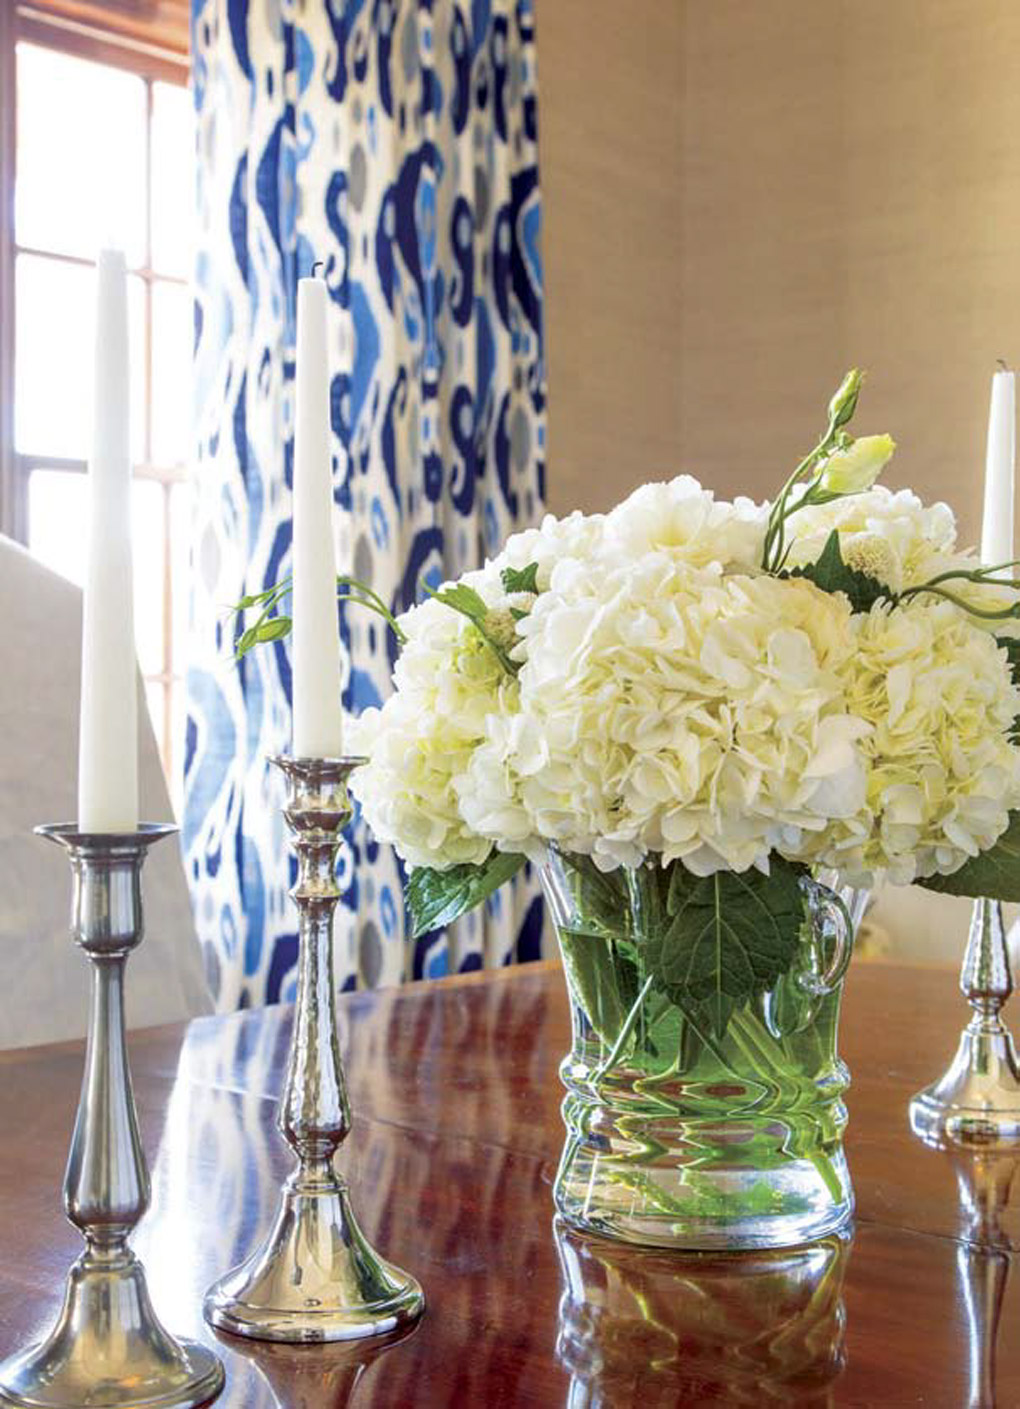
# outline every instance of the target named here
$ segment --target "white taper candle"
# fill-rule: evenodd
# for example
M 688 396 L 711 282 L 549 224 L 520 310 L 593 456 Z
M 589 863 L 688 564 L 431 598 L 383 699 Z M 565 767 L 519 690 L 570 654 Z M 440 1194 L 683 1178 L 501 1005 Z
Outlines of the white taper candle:
M 327 338 L 327 291 L 323 282 L 314 278 L 299 279 L 297 302 L 296 392 L 293 503 L 293 752 L 296 757 L 324 758 L 342 756 L 343 746 L 341 702 L 341 651 L 338 627 L 334 536 Z
M 1000 370 L 993 375 L 991 391 L 986 461 L 981 546 L 981 559 L 987 565 L 1008 562 L 1014 558 L 1014 497 L 1016 408 L 1015 403 L 1015 374 L 1008 370 Z
M 97 274 L 92 449 L 89 471 L 90 517 L 87 570 L 83 603 L 78 798 L 78 827 L 92 833 L 133 831 L 138 824 L 137 733 L 137 673 L 134 637 L 131 532 L 131 475 L 129 445 L 129 366 L 126 268 L 123 254 L 110 248 L 99 253 Z

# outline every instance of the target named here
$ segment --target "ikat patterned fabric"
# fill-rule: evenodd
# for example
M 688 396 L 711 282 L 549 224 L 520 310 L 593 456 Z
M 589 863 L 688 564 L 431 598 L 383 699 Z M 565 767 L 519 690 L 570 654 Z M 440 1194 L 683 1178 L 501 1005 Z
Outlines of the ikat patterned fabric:
M 535 35 L 531 0 L 192 0 L 193 83 L 198 122 L 199 222 L 195 320 L 197 475 L 186 735 L 185 860 L 211 987 L 220 1010 L 286 999 L 292 992 L 298 939 L 287 891 L 296 874 L 279 810 L 283 786 L 265 759 L 290 744 L 290 645 L 281 641 L 233 662 L 231 604 L 282 579 L 290 569 L 296 280 L 319 261 L 330 294 L 331 400 L 339 568 L 366 581 L 397 611 L 420 599 L 422 578 L 434 585 L 480 563 L 512 531 L 536 522 L 543 513 L 546 381 L 542 334 L 541 208 L 538 173 Z M 344 987 L 373 986 L 539 956 L 544 918 L 534 876 L 525 876 L 448 932 L 409 941 L 397 859 L 355 819 L 342 851 L 343 903 L 337 919 L 337 979 Z M 352 714 L 386 697 L 394 655 L 393 639 L 374 615 L 345 606 L 340 626 L 348 652 L 344 705 Z

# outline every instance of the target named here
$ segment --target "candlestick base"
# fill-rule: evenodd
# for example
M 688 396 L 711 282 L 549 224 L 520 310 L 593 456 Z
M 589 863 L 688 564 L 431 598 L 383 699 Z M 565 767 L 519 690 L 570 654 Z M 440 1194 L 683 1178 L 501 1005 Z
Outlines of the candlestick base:
M 73 873 L 72 935 L 92 964 L 92 983 L 84 1078 L 64 1184 L 64 1206 L 68 1217 L 84 1238 L 85 1250 L 68 1272 L 63 1306 L 55 1327 L 42 1343 L 28 1348 L 0 1365 L 0 1405 L 29 1409 L 195 1409 L 213 1399 L 225 1383 L 222 1365 L 210 1349 L 170 1337 L 153 1311 L 142 1266 L 127 1243 L 149 1204 L 149 1176 L 139 1134 L 125 1039 L 124 974 L 127 958 L 143 937 L 140 872 L 149 848 L 177 828 L 144 823 L 134 832 L 107 835 L 82 833 L 71 823 L 36 829 L 67 850 Z
M 129 1250 L 109 1259 L 87 1251 L 70 1269 L 63 1309 L 47 1340 L 6 1361 L 0 1369 L 0 1405 L 26 1409 L 178 1409 L 194 1409 L 210 1401 L 223 1385 L 223 1369 L 212 1351 L 188 1341 L 175 1340 L 165 1331 L 151 1306 L 142 1265 Z
M 321 759 L 280 757 L 272 760 L 288 778 L 289 794 L 284 813 L 298 856 L 298 879 L 291 893 L 297 905 L 299 924 L 298 983 L 286 1079 L 277 1118 L 278 1128 L 297 1158 L 297 1168 L 283 1186 L 273 1228 L 258 1250 L 211 1288 L 203 1304 L 206 1317 L 217 1329 L 253 1339 L 292 1344 L 335 1342 L 389 1335 L 411 1324 L 424 1313 L 424 1295 L 417 1279 L 380 1257 L 365 1239 L 352 1212 L 347 1186 L 334 1167 L 333 1158 L 350 1129 L 351 1117 L 338 1043 L 333 960 L 333 916 L 340 893 L 334 872 L 341 831 L 353 813 L 346 786 L 350 772 L 365 760 L 354 758 Z
M 204 1305 L 205 1316 L 217 1329 L 250 1338 L 281 1343 L 327 1343 L 386 1335 L 407 1328 L 421 1316 L 425 1304 L 422 1290 L 415 1278 L 380 1257 L 364 1237 L 353 1214 L 345 1183 L 330 1170 L 315 1187 L 295 1174 L 285 1183 L 273 1227 L 265 1242 L 241 1266 L 218 1282 L 208 1293 Z
M 939 1146 L 945 1140 L 967 1145 L 1020 1144 L 1020 1075 L 1013 1040 L 999 1012 L 1011 994 L 1013 986 L 1001 903 L 979 899 L 974 906 L 971 927 L 959 984 L 974 1013 L 961 1035 L 954 1060 L 940 1079 L 914 1096 L 909 1105 L 911 1129 L 928 1144 Z

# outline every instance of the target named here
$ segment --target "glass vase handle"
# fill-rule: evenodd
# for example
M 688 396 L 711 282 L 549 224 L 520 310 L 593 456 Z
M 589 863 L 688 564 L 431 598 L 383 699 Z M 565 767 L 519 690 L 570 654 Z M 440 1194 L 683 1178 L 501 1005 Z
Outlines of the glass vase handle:
M 815 962 L 812 971 L 800 974 L 800 985 L 814 997 L 825 997 L 837 987 L 845 975 L 852 953 L 854 929 L 848 909 L 841 898 L 830 888 L 808 877 L 803 877 L 799 883 L 809 902 L 811 942 Z

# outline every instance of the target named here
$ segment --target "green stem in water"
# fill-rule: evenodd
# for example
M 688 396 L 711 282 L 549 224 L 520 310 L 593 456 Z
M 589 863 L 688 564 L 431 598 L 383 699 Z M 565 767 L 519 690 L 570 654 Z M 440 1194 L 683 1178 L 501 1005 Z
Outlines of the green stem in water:
M 654 976 L 650 975 L 645 981 L 621 1028 L 614 1044 L 609 1054 L 599 1065 L 592 1077 L 592 1086 L 597 1090 L 604 1077 L 617 1065 L 622 1051 L 632 1032 L 643 1005 L 645 999 L 653 984 Z
M 731 1018 L 730 1033 L 752 1068 L 764 1063 L 772 1071 L 778 1090 L 762 1114 L 777 1105 L 784 1093 L 794 1097 L 788 1109 L 783 1111 L 784 1119 L 792 1119 L 804 1097 L 803 1083 L 796 1078 L 790 1070 L 790 1060 L 783 1048 L 760 1023 L 746 1014 L 740 1013 Z M 844 1196 L 842 1185 L 831 1159 L 813 1141 L 807 1155 L 832 1197 L 839 1202 Z

